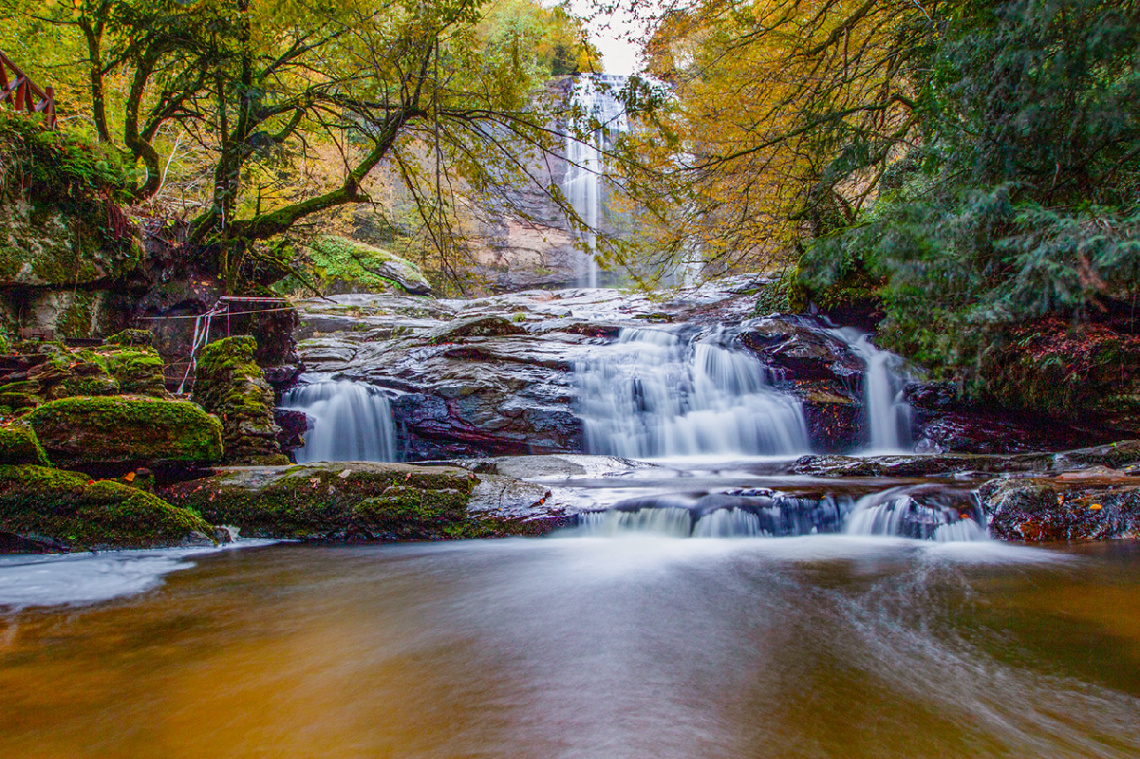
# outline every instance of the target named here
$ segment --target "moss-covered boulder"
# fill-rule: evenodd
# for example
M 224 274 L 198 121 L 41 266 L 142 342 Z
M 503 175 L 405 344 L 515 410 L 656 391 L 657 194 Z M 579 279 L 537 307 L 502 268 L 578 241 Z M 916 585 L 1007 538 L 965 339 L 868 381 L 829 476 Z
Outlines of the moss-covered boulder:
M 43 466 L 50 466 L 45 452 L 32 429 L 23 424 L 0 425 L 0 465 L 14 465 L 31 464 Z
M 298 269 L 308 275 L 309 283 L 317 285 L 325 295 L 355 293 L 393 293 L 413 295 L 431 295 L 431 286 L 417 265 L 386 250 L 342 237 L 329 235 L 316 238 L 308 245 L 305 253 L 298 257 Z M 292 282 L 290 278 L 283 283 L 286 289 L 299 290 L 300 282 Z
M 240 526 L 243 536 L 316 539 L 405 540 L 467 537 L 478 533 L 479 525 L 468 519 L 467 505 L 477 481 L 474 475 L 460 468 L 355 462 L 271 467 L 234 467 L 207 479 L 177 483 L 163 493 L 171 503 L 196 511 L 213 523 Z
M 151 467 L 191 467 L 219 461 L 222 456 L 222 431 L 220 422 L 194 403 L 132 396 L 67 398 L 44 404 L 28 415 L 27 419 L 52 461 L 58 465 L 99 472 L 101 467 L 133 467 L 144 464 Z
M 86 475 L 33 465 L 19 466 L 2 465 L 0 469 L 0 532 L 49 538 L 74 548 L 136 548 L 173 545 L 188 540 L 202 540 L 214 535 L 214 528 L 195 513 L 176 507 L 149 493 L 108 480 L 91 482 Z
M 287 462 L 280 449 L 278 438 L 280 431 L 274 420 L 275 400 L 273 390 L 266 381 L 262 370 L 254 360 L 257 344 L 252 336 L 237 336 L 219 340 L 205 347 L 198 362 L 193 393 L 194 400 L 223 421 L 226 462 L 253 464 L 282 464 Z

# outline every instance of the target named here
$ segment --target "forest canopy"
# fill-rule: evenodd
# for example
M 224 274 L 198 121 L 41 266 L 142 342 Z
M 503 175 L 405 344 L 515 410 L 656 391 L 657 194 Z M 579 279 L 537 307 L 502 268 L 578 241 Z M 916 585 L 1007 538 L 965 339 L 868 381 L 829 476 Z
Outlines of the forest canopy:
M 67 124 L 117 149 L 134 169 L 131 191 L 135 204 L 155 204 L 161 213 L 179 212 L 189 217 L 188 243 L 208 252 L 229 289 L 239 288 L 253 258 L 273 259 L 271 242 L 318 215 L 346 205 L 371 201 L 366 188 L 380 166 L 413 197 L 424 234 L 441 250 L 448 244 L 453 179 L 460 178 L 471 191 L 487 193 L 525 173 L 525 155 L 559 148 L 562 139 L 549 128 L 554 102 L 537 97 L 548 78 L 592 66 L 597 57 L 574 18 L 526 0 L 335 0 L 39 0 L 30 11 L 25 0 L 0 0 L 0 13 L 6 21 L 0 46 L 55 86 Z

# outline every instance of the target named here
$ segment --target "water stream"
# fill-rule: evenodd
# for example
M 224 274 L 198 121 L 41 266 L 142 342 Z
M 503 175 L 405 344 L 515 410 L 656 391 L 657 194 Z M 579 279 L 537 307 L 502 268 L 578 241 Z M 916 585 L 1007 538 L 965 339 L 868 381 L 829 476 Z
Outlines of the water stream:
M 866 537 L 815 536 L 769 540 L 684 540 L 641 534 L 607 538 L 486 541 L 367 547 L 273 546 L 201 556 L 147 592 L 93 606 L 0 612 L 0 742 L 8 759 L 54 756 L 182 759 L 280 757 L 336 759 L 502 757 L 514 759 L 896 759 L 1127 759 L 1140 753 L 1140 552 L 1134 543 L 1048 551 L 991 543 L 942 543 Z
M 732 345 L 731 338 L 720 331 L 695 337 L 665 330 L 625 328 L 615 343 L 597 348 L 592 357 L 575 369 L 586 452 L 634 458 L 704 455 L 790 455 L 808 452 L 807 431 L 801 404 L 793 397 L 770 388 L 768 371 L 756 358 Z
M 294 452 L 298 463 L 322 461 L 397 461 L 396 435 L 389 403 L 382 391 L 364 383 L 345 381 L 318 380 L 308 384 L 303 384 L 287 391 L 283 397 L 281 407 L 288 410 L 301 411 L 309 417 L 310 428 L 304 435 L 305 445 Z

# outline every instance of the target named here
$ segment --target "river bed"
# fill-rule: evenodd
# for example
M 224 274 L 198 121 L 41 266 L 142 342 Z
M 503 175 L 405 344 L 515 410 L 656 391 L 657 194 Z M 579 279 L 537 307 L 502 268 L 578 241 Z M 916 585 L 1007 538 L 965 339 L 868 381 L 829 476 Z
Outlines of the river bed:
M 102 603 L 9 610 L 0 616 L 0 739 L 6 757 L 598 757 L 1135 757 L 1140 748 L 1140 545 L 1130 541 L 1041 549 L 985 541 L 940 543 L 892 538 L 822 535 L 784 538 L 682 539 L 647 533 L 605 538 L 563 537 L 359 547 L 282 544 L 175 557 L 180 570 Z M 135 561 L 133 553 L 70 559 L 74 562 Z

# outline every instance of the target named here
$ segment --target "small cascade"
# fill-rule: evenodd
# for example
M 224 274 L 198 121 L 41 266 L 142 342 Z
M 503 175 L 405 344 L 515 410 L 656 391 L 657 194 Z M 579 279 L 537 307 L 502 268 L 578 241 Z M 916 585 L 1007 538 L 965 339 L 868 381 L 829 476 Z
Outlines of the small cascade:
M 868 335 L 853 328 L 841 328 L 833 332 L 845 341 L 866 363 L 863 385 L 864 406 L 869 435 L 868 450 L 886 452 L 912 449 L 913 444 L 912 429 L 912 410 L 904 396 L 905 380 L 892 370 L 892 364 L 899 360 L 895 354 L 880 349 L 872 344 Z
M 808 451 L 807 432 L 801 402 L 770 387 L 768 370 L 752 355 L 733 346 L 722 332 L 690 339 L 663 330 L 623 328 L 616 343 L 598 348 L 594 357 L 578 366 L 575 373 L 587 452 L 637 458 L 715 454 L 738 455 L 787 455 Z
M 294 452 L 298 463 L 325 461 L 395 461 L 397 457 L 395 433 L 389 402 L 383 393 L 370 385 L 348 381 L 321 381 L 292 388 L 283 395 L 282 408 L 304 412 L 310 419 L 310 426 L 305 435 L 305 445 Z
M 894 537 L 940 542 L 985 540 L 989 538 L 978 508 L 971 495 L 924 486 L 907 486 L 875 493 L 856 499 L 849 496 L 799 496 L 762 489 L 746 489 L 715 493 L 651 497 L 622 502 L 607 510 L 580 515 L 577 534 L 595 537 L 613 537 L 636 532 L 678 538 L 784 537 L 823 534 Z
M 936 495 L 932 497 L 921 489 L 894 488 L 886 491 L 869 495 L 860 499 L 846 516 L 843 532 L 850 535 L 903 537 L 941 542 L 983 540 L 989 536 L 982 524 L 984 520 L 973 500 L 949 499 Z
M 625 77 L 600 75 L 580 75 L 575 78 L 571 95 L 572 103 L 578 112 L 577 123 L 567 130 L 566 141 L 567 172 L 563 180 L 563 193 L 586 226 L 581 238 L 589 252 L 584 258 L 579 279 L 582 287 L 597 288 L 598 277 L 596 256 L 601 182 L 604 171 L 604 153 L 607 141 L 613 134 L 628 131 L 628 123 L 624 105 L 613 93 L 626 82 Z

